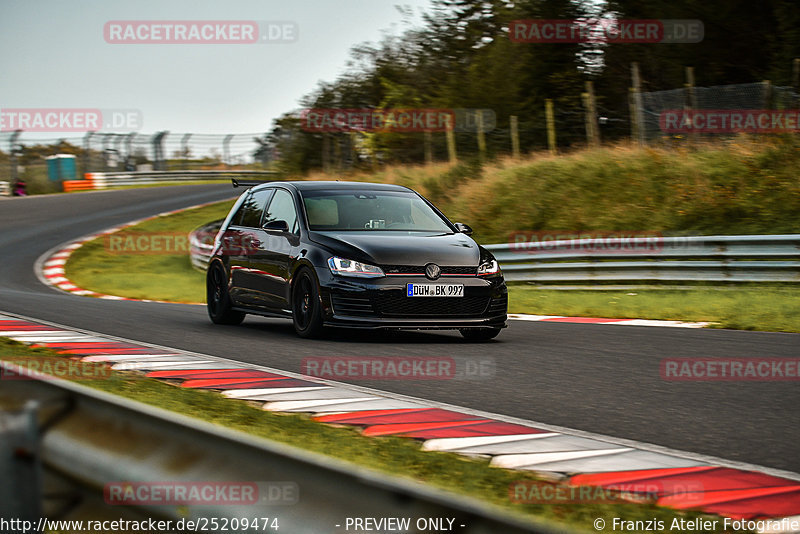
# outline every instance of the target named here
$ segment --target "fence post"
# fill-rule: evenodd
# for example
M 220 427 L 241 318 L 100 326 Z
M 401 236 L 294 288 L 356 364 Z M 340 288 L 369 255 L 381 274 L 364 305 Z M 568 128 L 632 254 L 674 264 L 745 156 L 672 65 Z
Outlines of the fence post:
M 335 171 L 340 172 L 343 167 L 341 145 L 341 136 L 335 134 L 333 135 L 334 145 L 334 155 Z
M 430 130 L 424 130 L 424 150 L 425 164 L 428 165 L 432 164 L 433 159 L 432 156 L 432 134 Z
M 587 81 L 585 86 L 587 91 L 583 94 L 584 106 L 586 111 L 585 115 L 587 139 L 588 144 L 594 148 L 599 147 L 600 142 L 599 135 L 599 130 L 597 122 L 596 106 L 593 86 L 593 82 Z
M 763 109 L 773 109 L 773 89 L 770 80 L 764 80 L 762 81 L 764 101 L 763 102 Z
M 457 163 L 457 156 L 455 139 L 454 132 L 453 127 L 454 129 L 454 124 L 448 124 L 448 129 L 447 127 L 446 133 L 448 149 L 449 163 L 453 164 Z
M 322 166 L 324 174 L 330 171 L 329 159 L 330 147 L 330 140 L 328 131 L 322 134 Z
M 234 136 L 231 134 L 227 134 L 223 140 L 223 163 L 227 169 L 231 167 L 230 160 L 230 142 Z
M 167 170 L 166 162 L 164 160 L 163 141 L 169 132 L 167 131 L 160 131 L 153 135 L 152 141 L 154 156 L 153 158 L 154 162 L 154 170 Z
M 15 186 L 18 180 L 18 166 L 16 154 L 18 150 L 17 145 L 17 141 L 23 130 L 18 129 L 11 133 L 9 150 L 10 174 L 10 184 L 12 188 Z
M 136 134 L 134 131 L 126 135 L 126 146 L 125 169 L 126 171 L 131 170 L 135 172 L 136 168 L 135 158 L 133 154 L 132 144 Z
M 188 143 L 193 134 L 187 133 L 181 138 L 181 155 L 183 162 L 184 169 L 188 169 L 188 162 L 187 162 L 189 154 Z
M 691 112 L 697 108 L 696 94 L 695 89 L 695 83 L 694 68 L 687 66 L 685 69 L 686 80 L 685 87 L 685 96 L 684 109 L 687 113 L 687 115 L 691 117 Z M 697 138 L 697 133 L 692 130 L 688 138 L 694 142 Z
M 483 128 L 484 128 L 483 119 L 483 110 L 476 110 L 476 119 L 477 139 L 479 151 L 479 156 L 481 160 L 484 160 L 486 155 L 486 145 L 484 133 Z
M 686 79 L 685 87 L 686 89 L 686 95 L 687 97 L 686 102 L 690 110 L 693 110 L 697 108 L 696 94 L 695 89 L 695 82 L 694 67 L 687 66 L 685 69 Z
M 794 58 L 793 62 L 792 73 L 792 85 L 794 93 L 793 98 L 793 107 L 797 107 L 800 100 L 800 58 Z
M 90 154 L 91 148 L 91 139 L 95 132 L 93 131 L 88 131 L 85 135 L 83 141 L 83 155 L 81 159 L 82 167 L 82 171 L 80 175 L 82 177 L 87 173 L 91 172 L 91 158 Z
M 517 160 L 520 156 L 520 148 L 518 126 L 518 118 L 515 114 L 514 116 L 510 116 L 510 131 L 512 147 L 512 157 Z
M 359 160 L 358 139 L 358 135 L 357 131 L 350 131 L 348 135 L 349 145 L 349 151 L 350 167 L 351 169 L 357 167 Z
M 773 87 L 770 80 L 762 80 L 763 92 L 763 99 L 764 97 L 763 105 L 763 109 L 769 110 L 774 108 L 774 94 Z
M 545 99 L 545 110 L 547 130 L 548 148 L 551 155 L 557 155 L 557 150 L 556 133 L 554 116 L 553 99 Z
M 109 158 L 111 150 L 109 147 L 109 141 L 113 134 L 105 133 L 103 136 L 103 171 L 110 171 Z M 154 151 L 154 170 L 160 170 L 158 162 L 158 157 L 157 138 L 159 134 L 155 133 L 152 139 Z
M 631 63 L 632 87 L 630 88 L 631 100 L 631 112 L 632 134 L 635 130 L 635 140 L 640 146 L 644 145 L 646 141 L 642 99 L 641 92 L 641 81 L 638 61 Z
M 128 136 L 121 134 L 115 134 L 114 149 L 117 155 L 117 169 L 121 161 L 123 164 L 123 170 L 127 170 L 124 167 L 124 161 L 122 156 L 121 143 Z

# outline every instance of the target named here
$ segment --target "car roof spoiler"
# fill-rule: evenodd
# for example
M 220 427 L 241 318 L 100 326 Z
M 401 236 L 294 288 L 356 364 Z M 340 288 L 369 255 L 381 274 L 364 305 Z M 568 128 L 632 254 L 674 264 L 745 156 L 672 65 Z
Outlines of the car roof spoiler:
M 270 182 L 275 180 L 257 180 L 238 178 L 231 178 L 231 181 L 234 188 L 243 187 L 250 187 Z

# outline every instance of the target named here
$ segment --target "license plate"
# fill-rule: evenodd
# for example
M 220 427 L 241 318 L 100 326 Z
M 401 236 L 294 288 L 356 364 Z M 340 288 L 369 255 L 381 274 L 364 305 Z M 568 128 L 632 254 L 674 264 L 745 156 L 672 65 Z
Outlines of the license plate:
M 407 297 L 463 297 L 464 291 L 464 284 L 419 284 L 409 283 L 407 286 Z

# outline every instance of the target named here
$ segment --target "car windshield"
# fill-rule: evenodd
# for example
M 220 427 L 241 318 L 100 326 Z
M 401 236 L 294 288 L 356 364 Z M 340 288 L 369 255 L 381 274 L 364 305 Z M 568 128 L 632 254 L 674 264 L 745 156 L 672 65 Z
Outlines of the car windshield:
M 348 190 L 350 191 L 303 191 L 302 195 L 307 215 L 310 231 L 406 231 L 452 233 L 453 229 L 419 196 L 409 191 Z

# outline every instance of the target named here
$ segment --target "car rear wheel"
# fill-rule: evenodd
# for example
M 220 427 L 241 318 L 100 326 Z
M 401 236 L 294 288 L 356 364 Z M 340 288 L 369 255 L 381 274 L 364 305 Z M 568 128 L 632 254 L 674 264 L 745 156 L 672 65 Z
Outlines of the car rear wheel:
M 473 341 L 486 341 L 495 338 L 500 333 L 501 329 L 499 328 L 463 328 L 459 330 L 461 334 L 466 340 Z
M 323 323 L 322 309 L 318 287 L 314 275 L 306 268 L 301 268 L 297 275 L 293 286 L 292 297 L 292 312 L 294 327 L 298 335 L 303 338 L 315 338 L 321 336 L 324 330 Z
M 208 270 L 207 277 L 207 308 L 209 316 L 214 324 L 236 325 L 240 324 L 244 319 L 246 314 L 232 309 L 232 301 L 229 294 L 225 273 L 221 265 L 215 264 Z

